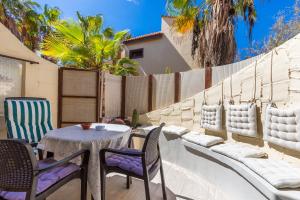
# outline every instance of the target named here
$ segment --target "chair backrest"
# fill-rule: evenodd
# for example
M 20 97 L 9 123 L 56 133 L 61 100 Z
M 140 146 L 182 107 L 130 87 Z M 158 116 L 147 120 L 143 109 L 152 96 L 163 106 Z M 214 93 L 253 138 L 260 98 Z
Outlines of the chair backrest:
M 31 146 L 24 141 L 20 140 L 0 140 L 0 189 L 6 191 L 21 191 L 19 192 L 29 191 L 32 187 L 34 176 L 34 171 L 37 167 L 37 162 Z
M 162 128 L 165 124 L 163 122 L 160 126 L 150 131 L 145 140 L 145 142 L 143 148 L 143 152 L 145 152 L 146 156 L 146 164 L 148 165 L 154 162 L 158 159 L 159 153 L 158 145 L 159 143 L 159 138 Z
M 27 141 L 31 143 L 31 142 L 35 143 L 39 142 L 44 135 L 49 131 L 53 129 L 52 125 L 51 114 L 51 110 L 49 101 L 43 98 L 31 98 L 27 97 L 27 98 L 14 97 L 12 98 L 6 98 L 4 103 L 5 117 L 6 124 L 8 133 L 8 138 L 22 139 Z

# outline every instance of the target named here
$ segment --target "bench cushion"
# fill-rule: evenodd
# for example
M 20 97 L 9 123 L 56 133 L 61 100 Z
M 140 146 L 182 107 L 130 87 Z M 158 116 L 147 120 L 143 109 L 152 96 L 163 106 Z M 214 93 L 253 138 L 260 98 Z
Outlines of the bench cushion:
M 242 162 L 248 167 L 259 175 L 267 181 L 276 188 L 278 189 L 289 188 L 299 188 L 300 186 L 300 168 L 295 167 L 288 163 L 288 162 L 281 160 L 263 159 L 251 158 L 247 158 Z
M 53 129 L 51 119 L 51 110 L 49 101 L 45 100 L 5 100 L 4 104 L 5 112 L 5 117 L 8 133 L 8 138 L 23 139 L 29 142 L 36 143 L 40 141 L 43 136 L 48 132 Z
M 189 130 L 187 128 L 173 125 L 168 125 L 170 126 L 163 127 L 162 131 L 165 133 L 170 134 L 178 135 L 180 136 L 188 132 Z
M 280 109 L 272 107 L 268 104 L 266 111 L 265 124 L 264 128 L 265 140 L 280 146 L 291 149 L 295 150 L 300 151 L 300 108 L 296 109 Z
M 255 104 L 247 103 L 248 104 L 234 105 L 228 105 L 226 115 L 226 127 L 228 132 L 236 133 L 237 134 L 252 137 L 256 137 L 257 135 L 257 123 L 256 106 Z
M 223 138 L 214 136 L 200 134 L 200 133 L 193 131 L 190 132 L 182 136 L 183 139 L 189 142 L 191 142 L 205 147 L 209 147 L 214 145 L 217 144 L 224 142 Z
M 221 105 L 204 105 L 202 106 L 201 119 L 201 127 L 209 130 L 220 131 L 222 130 L 222 111 L 223 106 Z
M 242 143 L 225 143 L 227 144 L 222 144 L 211 147 L 210 149 L 215 152 L 222 154 L 238 161 L 242 161 L 244 157 L 245 158 L 249 158 L 249 157 L 253 158 L 257 158 L 266 157 L 267 155 L 266 153 L 259 148 L 257 147 Z

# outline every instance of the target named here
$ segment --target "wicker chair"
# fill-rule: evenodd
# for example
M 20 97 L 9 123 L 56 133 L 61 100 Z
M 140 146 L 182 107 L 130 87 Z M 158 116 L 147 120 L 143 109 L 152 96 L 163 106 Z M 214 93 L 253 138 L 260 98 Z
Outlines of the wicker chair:
M 87 196 L 87 175 L 89 155 L 89 150 L 84 150 L 80 151 L 60 161 L 56 161 L 52 159 L 46 159 L 41 161 L 37 161 L 32 148 L 29 144 L 21 140 L 0 140 L 0 199 L 13 200 L 43 200 L 62 186 L 72 180 L 77 178 L 81 179 L 81 200 L 86 200 Z M 70 163 L 69 161 L 79 156 L 83 156 L 82 163 L 80 166 Z
M 164 200 L 167 199 L 164 176 L 163 170 L 162 161 L 159 148 L 159 138 L 161 130 L 164 125 L 165 124 L 161 124 L 160 127 L 153 129 L 147 136 L 143 135 L 135 134 L 131 134 L 128 143 L 128 148 L 124 148 L 119 150 L 111 149 L 103 149 L 100 151 L 101 173 L 101 200 L 105 200 L 105 192 L 106 174 L 114 172 L 122 174 L 127 175 L 127 188 L 129 189 L 132 182 L 131 177 L 133 177 L 144 180 L 145 191 L 146 195 L 146 200 L 150 200 L 150 196 L 149 183 L 156 175 L 160 169 L 162 187 L 163 197 Z M 132 141 L 133 137 L 145 138 L 145 141 L 142 150 L 138 150 L 130 148 L 132 145 Z M 106 153 L 110 153 L 107 157 Z

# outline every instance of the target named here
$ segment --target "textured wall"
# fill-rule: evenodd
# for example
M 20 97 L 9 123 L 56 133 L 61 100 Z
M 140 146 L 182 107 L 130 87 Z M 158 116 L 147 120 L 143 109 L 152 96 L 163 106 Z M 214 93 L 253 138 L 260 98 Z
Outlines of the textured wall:
M 262 129 L 265 109 L 270 100 L 276 104 L 278 108 L 296 107 L 300 107 L 300 34 L 294 38 L 285 43 L 273 51 L 273 59 L 271 67 L 272 51 L 258 59 L 257 65 L 253 63 L 236 73 L 203 92 L 201 92 L 194 96 L 183 101 L 149 113 L 143 116 L 144 122 L 155 124 L 165 122 L 168 124 L 175 124 L 187 127 L 194 130 L 204 131 L 200 126 L 201 109 L 204 98 L 209 106 L 220 102 L 224 102 L 225 110 L 231 97 L 237 105 L 244 102 L 253 101 L 254 97 L 258 108 L 258 116 L 259 138 L 251 138 L 240 136 L 230 133 L 223 132 L 219 133 L 215 132 L 209 132 L 209 134 L 218 135 L 226 138 L 231 141 L 241 141 L 264 147 L 273 152 L 275 156 L 286 157 L 292 160 L 296 160 L 293 158 L 300 158 L 299 153 L 284 149 L 275 145 L 271 145 L 263 141 L 263 134 Z M 281 154 L 277 152 L 283 152 L 286 154 Z

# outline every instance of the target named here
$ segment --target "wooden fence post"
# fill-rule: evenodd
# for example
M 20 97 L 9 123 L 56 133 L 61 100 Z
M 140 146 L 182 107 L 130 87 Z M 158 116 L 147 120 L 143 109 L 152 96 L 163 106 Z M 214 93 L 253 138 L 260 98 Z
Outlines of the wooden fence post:
M 126 76 L 122 76 L 122 83 L 121 98 L 121 118 L 123 118 L 124 120 L 125 116 L 125 111 L 126 101 L 125 103 L 126 97 Z
M 181 76 L 180 72 L 176 72 L 175 75 L 175 85 L 174 89 L 175 87 L 174 98 L 174 102 L 176 103 L 180 102 L 181 85 Z
M 102 90 L 101 86 L 101 82 L 102 80 L 100 79 L 101 73 L 99 69 L 97 72 L 96 83 L 97 81 L 96 85 L 97 83 L 96 90 L 96 110 L 97 108 L 96 113 L 96 121 L 99 122 L 100 122 L 100 113 L 102 117 L 102 114 L 100 112 L 100 105 L 102 105 L 102 103 L 100 103 L 100 102 L 102 98 L 101 99 L 101 94 L 100 90 Z
M 205 69 L 205 89 L 210 88 L 212 85 L 212 67 L 208 66 L 206 66 Z
M 153 109 L 153 76 L 151 73 L 148 77 L 148 112 L 152 111 Z
M 63 81 L 63 68 L 59 68 L 58 71 L 58 101 L 57 118 L 57 127 L 60 128 L 61 128 L 62 120 L 62 89 L 63 85 L 62 87 Z

